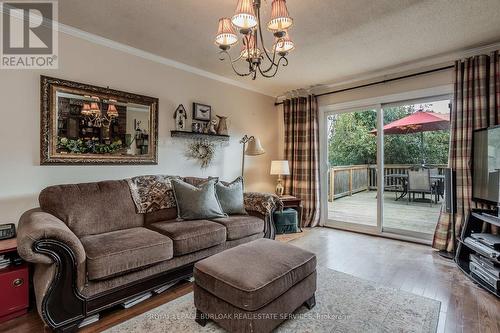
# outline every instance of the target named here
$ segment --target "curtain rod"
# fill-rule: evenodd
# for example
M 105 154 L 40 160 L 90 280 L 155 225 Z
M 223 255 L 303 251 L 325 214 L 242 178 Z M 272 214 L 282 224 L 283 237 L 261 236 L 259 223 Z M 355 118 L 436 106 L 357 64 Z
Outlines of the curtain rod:
M 337 90 L 316 95 L 314 96 L 319 97 L 337 93 L 348 91 L 375 85 L 388 83 L 394 81 L 413 77 L 432 73 L 449 69 L 454 68 L 454 65 L 450 65 L 442 67 L 417 73 L 397 77 L 389 79 L 382 80 L 374 82 L 343 89 Z M 285 103 L 283 102 L 277 102 L 274 104 L 275 106 L 280 105 Z

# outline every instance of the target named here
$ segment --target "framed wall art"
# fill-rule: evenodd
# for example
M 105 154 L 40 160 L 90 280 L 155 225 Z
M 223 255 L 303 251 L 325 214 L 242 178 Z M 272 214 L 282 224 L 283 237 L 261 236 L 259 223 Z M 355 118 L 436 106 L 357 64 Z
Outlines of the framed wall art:
M 193 103 L 193 118 L 194 120 L 207 122 L 211 120 L 211 106 L 197 103 Z

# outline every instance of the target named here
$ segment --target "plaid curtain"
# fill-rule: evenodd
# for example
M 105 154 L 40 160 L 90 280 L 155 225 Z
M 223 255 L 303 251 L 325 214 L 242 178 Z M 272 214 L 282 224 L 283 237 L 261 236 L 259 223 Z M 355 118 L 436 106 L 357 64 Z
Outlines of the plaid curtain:
M 471 160 L 473 131 L 499 124 L 500 116 L 500 63 L 498 50 L 489 56 L 485 55 L 477 56 L 455 62 L 454 98 L 451 116 L 451 132 L 449 165 L 456 173 L 456 191 L 457 211 L 455 215 L 455 236 L 460 235 L 463 224 L 474 204 L 471 200 L 472 196 Z M 434 248 L 451 252 L 456 244 L 452 238 L 452 215 L 442 212 L 434 234 L 433 243 Z
M 289 160 L 291 176 L 285 177 L 285 193 L 291 194 L 302 199 L 303 207 L 302 226 L 309 227 L 313 227 L 318 225 L 320 218 L 319 166 L 319 136 L 318 109 L 317 98 L 313 95 L 305 97 L 292 98 L 284 101 L 284 116 L 285 132 L 284 136 L 285 144 L 285 159 Z

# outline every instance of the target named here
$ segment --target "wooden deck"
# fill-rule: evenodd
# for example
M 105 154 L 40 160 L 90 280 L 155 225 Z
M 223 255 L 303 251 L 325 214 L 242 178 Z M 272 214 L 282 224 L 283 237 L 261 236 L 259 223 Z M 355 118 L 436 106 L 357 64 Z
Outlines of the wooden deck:
M 384 198 L 384 227 L 428 234 L 433 234 L 434 232 L 441 208 L 441 203 L 435 204 L 430 207 L 429 203 L 417 202 L 411 202 L 407 204 L 406 198 L 399 201 L 395 201 L 395 193 L 390 192 L 386 192 Z M 366 225 L 377 226 L 377 200 L 375 191 L 366 191 L 337 199 L 332 202 L 328 202 L 328 219 L 331 220 Z

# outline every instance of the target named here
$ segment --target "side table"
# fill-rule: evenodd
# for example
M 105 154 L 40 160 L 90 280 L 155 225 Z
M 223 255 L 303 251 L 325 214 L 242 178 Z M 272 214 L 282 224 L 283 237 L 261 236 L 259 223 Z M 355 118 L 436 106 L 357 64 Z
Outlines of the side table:
M 301 224 L 302 220 L 303 212 L 302 200 L 301 199 L 294 196 L 288 195 L 284 195 L 280 197 L 280 198 L 283 203 L 283 207 L 286 208 L 291 208 L 296 210 L 298 214 L 298 227 L 301 233 L 302 231 Z
M 0 323 L 19 316 L 26 313 L 29 305 L 29 282 L 28 267 L 26 263 L 22 262 L 21 264 L 15 265 L 12 264 L 6 268 L 0 269 Z M 16 238 L 11 238 L 13 239 L 0 240 L 0 256 L 17 256 L 17 242 Z

